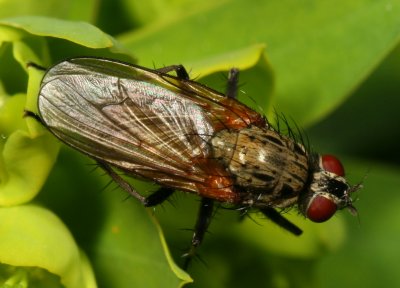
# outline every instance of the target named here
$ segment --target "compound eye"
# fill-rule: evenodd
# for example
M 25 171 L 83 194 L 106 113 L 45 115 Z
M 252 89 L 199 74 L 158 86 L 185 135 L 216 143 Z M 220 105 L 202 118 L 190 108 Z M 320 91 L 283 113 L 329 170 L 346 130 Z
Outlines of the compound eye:
M 327 171 L 343 177 L 345 174 L 343 165 L 341 163 L 335 156 L 331 155 L 323 155 L 322 158 L 322 167 Z
M 318 223 L 327 221 L 330 218 L 334 215 L 337 209 L 337 206 L 335 202 L 331 199 L 325 196 L 321 195 L 316 195 L 316 196 L 312 198 L 310 203 L 307 208 L 306 215 L 309 219 L 313 221 Z

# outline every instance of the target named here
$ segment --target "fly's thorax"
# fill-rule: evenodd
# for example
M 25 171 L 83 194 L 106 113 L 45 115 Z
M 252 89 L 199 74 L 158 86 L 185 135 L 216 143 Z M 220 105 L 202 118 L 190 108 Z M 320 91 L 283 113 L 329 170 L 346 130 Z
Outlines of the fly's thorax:
M 238 187 L 237 191 L 241 194 L 242 204 L 257 206 L 287 207 L 297 202 L 299 193 L 304 190 L 306 184 L 309 178 L 308 155 L 303 146 L 295 142 L 290 138 L 280 134 L 276 131 L 268 127 L 262 128 L 255 126 L 250 126 L 240 130 L 222 130 L 216 133 L 211 141 L 212 148 L 215 158 L 222 163 L 235 179 L 234 184 Z

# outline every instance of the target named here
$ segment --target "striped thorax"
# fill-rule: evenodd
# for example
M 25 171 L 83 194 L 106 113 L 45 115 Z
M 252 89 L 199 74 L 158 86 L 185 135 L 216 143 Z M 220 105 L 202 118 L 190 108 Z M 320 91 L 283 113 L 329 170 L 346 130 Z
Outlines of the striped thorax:
M 297 201 L 300 192 L 303 191 L 307 182 L 309 173 L 309 167 L 308 154 L 302 145 L 295 142 L 291 138 L 287 137 L 268 127 L 264 128 L 260 128 L 256 126 L 250 126 L 247 128 L 235 131 L 223 130 L 217 133 L 211 141 L 215 157 L 230 171 L 235 179 L 235 184 L 242 195 L 241 203 L 257 206 L 264 206 L 266 205 L 283 208 L 291 205 Z
M 340 163 L 335 157 L 328 155 L 321 156 L 306 150 L 303 145 L 298 143 L 292 138 L 281 134 L 267 125 L 264 129 L 253 125 L 240 130 L 233 130 L 225 129 L 215 134 L 211 141 L 214 157 L 225 166 L 234 179 L 235 188 L 240 195 L 240 204 L 260 208 L 266 207 L 283 208 L 290 207 L 297 204 L 301 213 L 315 222 L 323 222 L 333 216 L 337 210 L 346 207 L 355 211 L 352 205 L 350 194 L 360 187 L 356 186 L 351 188 L 344 177 L 344 170 Z

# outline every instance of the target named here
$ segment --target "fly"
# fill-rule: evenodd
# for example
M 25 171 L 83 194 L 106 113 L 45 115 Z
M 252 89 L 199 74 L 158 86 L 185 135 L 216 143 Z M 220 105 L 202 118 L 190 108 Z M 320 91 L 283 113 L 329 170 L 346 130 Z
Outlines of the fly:
M 95 159 L 117 184 L 148 208 L 161 203 L 177 190 L 197 194 L 202 198 L 190 250 L 186 254 L 185 269 L 201 243 L 211 220 L 215 201 L 241 209 L 257 209 L 275 223 L 297 236 L 303 232 L 280 214 L 279 210 L 296 206 L 304 216 L 315 222 L 324 222 L 333 216 L 337 210 L 347 208 L 355 214 L 351 196 L 361 185 L 350 186 L 345 178 L 343 166 L 338 159 L 330 155 L 321 156 L 312 152 L 291 133 L 287 136 L 272 127 L 265 117 L 236 100 L 238 77 L 238 70 L 232 69 L 229 76 L 226 96 L 190 79 L 183 66 L 177 65 L 154 70 L 109 59 L 82 57 L 63 61 L 48 69 L 42 81 L 38 101 L 39 115 L 27 111 L 28 115 L 36 118 L 64 143 Z M 159 189 L 149 196 L 144 197 L 122 178 L 114 169 L 133 177 L 150 180 L 160 185 Z M 177 76 L 167 74 L 174 71 Z

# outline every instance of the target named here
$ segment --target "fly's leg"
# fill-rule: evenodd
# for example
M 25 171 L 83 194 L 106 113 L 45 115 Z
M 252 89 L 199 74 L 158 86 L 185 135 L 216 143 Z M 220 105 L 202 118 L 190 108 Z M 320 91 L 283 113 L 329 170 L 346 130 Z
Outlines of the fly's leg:
M 302 234 L 302 230 L 295 225 L 284 217 L 278 212 L 274 209 L 269 207 L 270 208 L 263 208 L 259 210 L 268 218 L 273 222 L 297 236 Z
M 162 187 L 160 188 L 152 194 L 147 197 L 141 195 L 126 181 L 115 172 L 109 165 L 102 161 L 97 160 L 98 165 L 111 177 L 113 181 L 115 181 L 120 187 L 138 200 L 146 207 L 151 207 L 159 204 L 165 201 L 175 190 L 167 187 Z
M 171 71 L 175 71 L 179 79 L 189 80 L 189 75 L 183 65 L 170 65 L 172 66 L 168 66 L 161 68 L 157 69 L 158 72 L 165 73 L 165 74 L 171 72 Z
M 118 184 L 121 188 L 137 199 L 144 205 L 146 204 L 146 197 L 145 197 L 141 195 L 127 182 L 114 171 L 109 165 L 102 161 L 98 160 L 97 161 L 98 165 Z
M 128 183 L 121 177 L 116 173 L 114 171 L 109 165 L 102 161 L 97 160 L 98 165 L 105 170 L 108 175 L 124 190 L 137 199 L 146 207 L 150 207 L 155 206 L 165 201 L 175 190 L 167 187 L 162 187 L 160 188 L 152 194 L 147 197 L 141 195 Z M 45 125 L 39 115 L 31 111 L 25 110 L 24 113 L 24 117 L 31 117 L 35 119 L 44 126 Z
M 200 208 L 199 207 L 198 217 L 195 226 L 190 248 L 189 251 L 182 256 L 186 258 L 183 267 L 186 271 L 191 260 L 195 255 L 196 249 L 201 243 L 203 239 L 211 220 L 213 212 L 213 200 L 203 197 L 201 201 Z
M 33 118 L 37 121 L 44 126 L 46 126 L 43 121 L 38 114 L 37 114 L 33 112 L 28 110 L 24 110 L 23 118 L 24 117 L 29 117 Z
M 163 202 L 174 193 L 174 189 L 167 187 L 160 187 L 160 188 L 150 195 L 145 198 L 144 206 L 149 207 L 155 206 L 162 203 Z
M 238 84 L 239 74 L 239 69 L 235 68 L 233 68 L 229 71 L 228 80 L 226 93 L 226 97 L 236 99 L 237 97 Z M 156 70 L 162 73 L 168 73 L 172 71 L 175 71 L 177 75 L 180 79 L 189 80 L 189 75 L 183 65 L 170 65 L 172 66 L 167 66 Z
M 232 68 L 229 72 L 227 86 L 226 92 L 226 96 L 229 98 L 236 99 L 237 97 L 238 86 L 239 74 L 239 70 L 236 68 Z
M 46 71 L 48 69 L 44 67 L 37 64 L 33 62 L 29 62 L 26 64 L 28 68 L 31 67 L 32 67 L 38 70 Z

